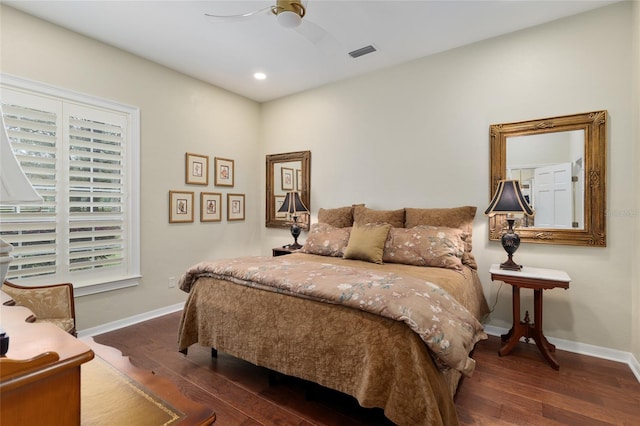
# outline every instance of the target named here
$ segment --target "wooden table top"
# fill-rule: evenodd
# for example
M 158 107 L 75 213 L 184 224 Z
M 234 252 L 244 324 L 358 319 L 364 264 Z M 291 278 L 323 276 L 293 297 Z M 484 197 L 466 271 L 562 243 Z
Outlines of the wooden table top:
M 32 375 L 42 370 L 54 368 L 61 365 L 70 366 L 79 365 L 94 358 L 94 352 L 85 344 L 51 323 L 30 323 L 25 321 L 32 313 L 28 308 L 20 306 L 8 306 L 0 305 L 0 325 L 9 337 L 9 349 L 5 357 L 0 359 L 2 366 L 0 373 L 3 390 L 8 386 L 10 381 L 14 381 L 21 376 Z M 16 361 L 25 361 L 22 366 L 16 365 Z M 41 362 L 29 362 L 39 357 Z M 4 302 L 6 294 L 0 291 Z

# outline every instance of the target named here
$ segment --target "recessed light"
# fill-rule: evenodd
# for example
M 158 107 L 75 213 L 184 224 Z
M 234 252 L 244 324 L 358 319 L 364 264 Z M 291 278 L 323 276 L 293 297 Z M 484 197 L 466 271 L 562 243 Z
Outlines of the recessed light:
M 266 74 L 262 72 L 258 72 L 254 73 L 254 78 L 257 80 L 262 80 L 266 79 Z

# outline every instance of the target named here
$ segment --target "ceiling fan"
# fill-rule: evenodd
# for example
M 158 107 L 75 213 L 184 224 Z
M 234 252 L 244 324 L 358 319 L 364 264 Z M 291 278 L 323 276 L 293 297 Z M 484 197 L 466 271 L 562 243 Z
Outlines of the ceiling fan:
M 307 1 L 297 0 L 276 0 L 276 4 L 256 10 L 240 14 L 228 15 L 220 15 L 205 13 L 205 15 L 211 22 L 227 22 L 247 19 L 263 15 L 270 15 L 275 16 L 278 23 L 284 28 L 293 29 L 305 37 L 311 42 L 319 47 L 323 50 L 328 51 L 329 45 L 333 45 L 337 44 L 336 40 L 330 36 L 328 32 L 321 27 L 304 18 L 306 14 L 306 7 Z

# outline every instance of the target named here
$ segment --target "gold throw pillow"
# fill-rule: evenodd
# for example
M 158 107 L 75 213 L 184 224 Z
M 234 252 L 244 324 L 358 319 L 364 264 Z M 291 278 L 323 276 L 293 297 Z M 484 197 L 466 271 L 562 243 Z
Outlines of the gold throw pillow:
M 385 242 L 392 227 L 390 224 L 370 224 L 366 225 L 354 225 L 349 238 L 349 242 L 344 252 L 343 258 L 348 259 L 356 259 L 381 264 L 383 263 L 383 255 Z

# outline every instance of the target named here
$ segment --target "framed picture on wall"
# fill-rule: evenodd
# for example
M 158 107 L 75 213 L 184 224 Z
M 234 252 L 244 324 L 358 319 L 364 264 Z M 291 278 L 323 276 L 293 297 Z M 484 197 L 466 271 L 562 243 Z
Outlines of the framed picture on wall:
M 275 217 L 277 218 L 286 219 L 287 217 L 287 213 L 285 212 L 278 212 L 278 211 L 284 202 L 286 196 L 282 195 L 276 195 L 274 196 L 275 204 Z
M 245 194 L 227 194 L 227 221 L 240 221 L 245 220 Z
M 292 191 L 294 188 L 294 171 L 292 168 L 288 168 L 282 167 L 281 170 L 281 189 L 285 191 Z
M 194 206 L 194 192 L 182 191 L 169 191 L 169 223 L 185 223 L 194 221 L 194 214 L 193 210 Z
M 200 201 L 200 222 L 220 222 L 222 218 L 221 210 L 222 210 L 222 193 L 201 192 Z
M 234 160 L 222 158 L 215 157 L 215 186 L 223 186 L 234 187 Z
M 300 169 L 296 169 L 296 186 L 295 190 L 299 192 L 303 191 L 302 190 L 302 172 Z
M 190 153 L 186 153 L 185 180 L 187 184 L 208 185 L 209 181 L 209 157 L 207 156 Z

